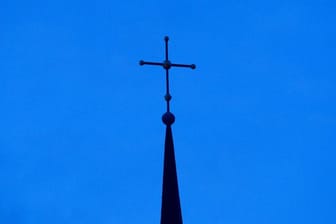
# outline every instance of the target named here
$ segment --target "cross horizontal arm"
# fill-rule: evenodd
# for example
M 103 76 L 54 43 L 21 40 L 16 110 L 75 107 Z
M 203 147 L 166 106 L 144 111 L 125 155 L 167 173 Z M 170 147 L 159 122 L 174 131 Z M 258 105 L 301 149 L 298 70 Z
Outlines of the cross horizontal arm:
M 153 62 L 146 62 L 142 60 L 138 63 L 142 66 L 143 65 L 154 65 L 163 66 L 163 63 Z
M 194 69 L 196 68 L 196 65 L 194 64 L 187 65 L 185 64 L 176 64 L 172 63 L 171 66 L 172 67 L 184 67 Z

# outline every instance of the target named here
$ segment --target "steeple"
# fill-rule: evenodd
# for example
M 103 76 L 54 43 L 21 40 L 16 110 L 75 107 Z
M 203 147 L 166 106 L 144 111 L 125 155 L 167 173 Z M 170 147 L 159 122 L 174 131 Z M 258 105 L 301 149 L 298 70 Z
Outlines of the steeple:
M 163 122 L 166 126 L 166 132 L 164 150 L 164 160 L 163 175 L 162 196 L 161 219 L 161 224 L 182 224 L 182 216 L 179 193 L 176 166 L 174 147 L 173 140 L 172 131 L 171 127 L 175 120 L 175 116 L 170 112 L 170 102 L 171 98 L 169 87 L 169 72 L 170 68 L 175 67 L 184 67 L 194 69 L 197 67 L 193 64 L 189 65 L 183 64 L 175 64 L 170 62 L 168 56 L 168 41 L 169 39 L 167 35 L 164 39 L 165 41 L 165 59 L 162 63 L 156 62 L 146 62 L 142 60 L 140 61 L 140 65 L 155 65 L 161 66 L 165 69 L 166 73 L 166 93 L 165 98 L 167 105 L 167 111 L 163 114 L 162 119 Z

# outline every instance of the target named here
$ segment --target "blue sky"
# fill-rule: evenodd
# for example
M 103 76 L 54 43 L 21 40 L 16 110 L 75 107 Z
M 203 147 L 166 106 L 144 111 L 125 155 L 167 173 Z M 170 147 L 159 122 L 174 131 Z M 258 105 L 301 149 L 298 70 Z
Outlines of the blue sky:
M 196 63 L 197 70 L 171 69 L 172 110 L 177 118 L 173 128 L 183 216 L 184 223 L 243 224 L 335 223 L 336 197 L 335 188 L 336 154 L 335 57 L 336 21 L 334 1 L 199 1 L 129 1 L 4 1 L 0 3 L 0 212 L 0 223 L 15 224 L 93 223 L 98 224 L 159 223 L 160 217 L 164 132 L 161 116 L 165 110 L 164 70 L 160 68 L 138 66 L 139 59 L 161 61 L 165 58 L 163 36 L 170 35 L 170 56 L 173 63 Z

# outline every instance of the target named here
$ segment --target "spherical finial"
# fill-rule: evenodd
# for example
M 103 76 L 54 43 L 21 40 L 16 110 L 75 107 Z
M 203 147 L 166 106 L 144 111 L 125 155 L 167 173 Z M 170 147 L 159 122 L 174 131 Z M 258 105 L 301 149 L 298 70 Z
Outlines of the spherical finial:
M 195 69 L 196 67 L 196 65 L 195 64 L 191 64 L 191 69 Z
M 141 66 L 144 65 L 145 62 L 142 60 L 140 60 L 139 63 Z
M 168 36 L 165 36 L 164 39 L 166 42 L 170 39 L 169 38 Z
M 170 112 L 165 112 L 167 113 L 163 114 L 162 119 L 163 123 L 167 125 L 171 125 L 173 124 L 175 120 L 175 116 Z
M 169 101 L 173 98 L 172 97 L 168 92 L 164 97 L 166 101 L 170 102 Z

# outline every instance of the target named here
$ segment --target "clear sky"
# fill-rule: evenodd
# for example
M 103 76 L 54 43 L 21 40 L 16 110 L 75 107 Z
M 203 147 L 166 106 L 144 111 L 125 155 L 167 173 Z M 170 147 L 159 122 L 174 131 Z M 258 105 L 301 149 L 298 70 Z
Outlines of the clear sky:
M 335 66 L 336 34 L 336 1 L 258 0 L 251 1 L 235 0 L 216 1 L 206 0 L 186 0 L 156 1 L 152 0 L 94 1 L 24 1 L 2 0 L 0 6 L 0 224 L 103 224 L 160 223 L 160 214 L 164 135 L 165 127 L 160 119 L 165 110 L 164 69 L 155 67 L 139 67 L 139 59 L 158 61 L 164 60 L 164 35 L 170 35 L 170 55 L 173 63 L 196 63 L 197 69 L 171 69 L 172 110 L 177 118 L 173 128 L 184 224 L 298 224 L 336 224 L 336 151 L 336 70 Z

